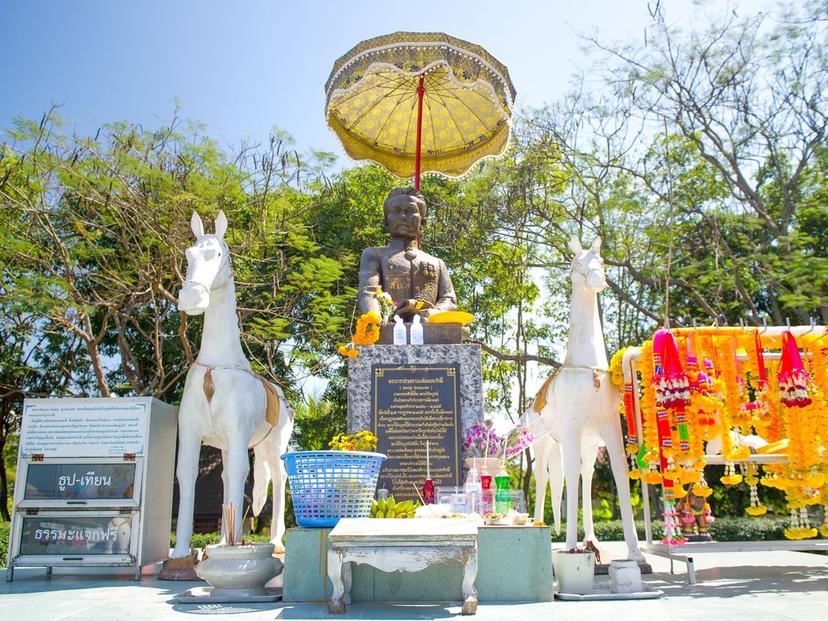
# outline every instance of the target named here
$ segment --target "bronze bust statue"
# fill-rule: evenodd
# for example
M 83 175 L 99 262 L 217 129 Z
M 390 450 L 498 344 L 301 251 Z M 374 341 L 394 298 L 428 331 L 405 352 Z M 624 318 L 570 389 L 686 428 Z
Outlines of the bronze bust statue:
M 362 314 L 372 310 L 379 313 L 379 303 L 373 294 L 379 289 L 390 294 L 397 306 L 396 313 L 408 322 L 416 314 L 426 317 L 437 312 L 456 310 L 456 296 L 445 262 L 417 248 L 417 237 L 427 213 L 427 205 L 421 194 L 413 189 L 394 189 L 383 204 L 385 226 L 393 238 L 386 247 L 369 247 L 363 251 L 360 263 L 358 303 Z

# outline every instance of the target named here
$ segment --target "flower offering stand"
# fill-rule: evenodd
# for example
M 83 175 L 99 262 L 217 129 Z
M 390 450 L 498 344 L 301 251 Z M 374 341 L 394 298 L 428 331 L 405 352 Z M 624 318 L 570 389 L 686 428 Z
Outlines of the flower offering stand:
M 659 378 L 653 379 L 653 369 L 643 368 L 651 363 L 634 356 L 630 369 L 623 372 L 628 384 L 625 401 L 628 426 L 627 451 L 640 472 L 633 467 L 631 477 L 641 481 L 646 543 L 641 547 L 644 552 L 669 559 L 672 574 L 674 561 L 686 563 L 688 585 L 696 583 L 694 555 L 708 553 L 787 551 L 828 551 L 828 539 L 816 539 L 817 530 L 807 526 L 807 517 L 798 518 L 807 514 L 807 506 L 828 503 L 819 487 L 825 484 L 823 466 L 809 463 L 800 449 L 794 461 L 785 452 L 756 452 L 741 444 L 750 431 L 759 436 L 774 422 L 765 423 L 761 420 L 762 412 L 767 415 L 768 405 L 761 402 L 771 390 L 786 392 L 783 371 L 790 363 L 785 353 L 766 353 L 762 351 L 765 340 L 795 343 L 786 333 L 796 338 L 812 335 L 805 348 L 806 364 L 812 371 L 806 381 L 812 382 L 807 393 L 802 389 L 802 407 L 815 401 L 815 409 L 824 409 L 828 390 L 823 358 L 828 350 L 828 337 L 825 326 L 813 326 L 749 328 L 713 327 L 675 330 L 674 335 L 691 341 L 688 351 L 691 394 L 699 389 L 692 384 L 692 369 L 702 368 L 701 354 L 690 349 L 699 336 L 731 336 L 733 343 L 733 368 L 725 368 L 723 374 L 735 375 L 738 365 L 765 367 L 760 371 L 753 369 L 754 376 L 762 381 L 753 402 L 741 404 L 732 387 L 720 404 L 727 409 L 727 417 L 720 422 L 721 453 L 699 455 L 694 465 L 702 478 L 694 484 L 679 477 L 668 479 L 664 472 L 678 469 L 681 451 L 694 443 L 701 447 L 700 439 L 693 439 L 675 423 L 687 424 L 683 409 L 670 419 L 659 412 L 660 419 L 673 420 L 672 430 L 666 425 L 656 430 L 653 424 L 648 431 L 639 396 L 641 392 L 636 366 L 644 378 L 645 400 L 649 381 L 658 384 Z M 661 486 L 661 509 L 675 521 L 676 513 L 673 502 L 699 486 L 707 488 L 702 465 L 725 465 L 727 471 L 722 483 L 737 484 L 743 481 L 751 485 L 752 502 L 747 514 L 758 516 L 765 512 L 758 498 L 756 474 L 759 466 L 768 466 L 766 473 L 771 485 L 784 488 L 786 477 L 794 489 L 788 497 L 792 515 L 792 526 L 785 532 L 790 538 L 785 540 L 720 542 L 712 541 L 686 541 L 681 538 L 677 523 L 668 524 L 664 539 L 656 541 L 653 532 L 649 488 L 653 483 Z M 769 432 L 770 440 L 791 451 L 789 439 L 778 442 L 776 435 L 795 433 L 793 418 L 784 421 L 784 404 L 778 408 L 783 423 Z M 769 381 L 779 386 L 768 388 L 769 361 L 779 361 L 777 374 Z M 750 353 L 736 346 L 745 342 L 744 335 L 752 335 L 756 346 Z M 811 474 L 821 485 L 812 489 L 802 483 L 794 484 Z M 666 373 L 665 361 L 656 355 L 655 370 Z M 736 473 L 736 463 L 750 474 L 744 478 Z M 658 409 L 669 412 L 671 406 L 658 403 Z M 759 365 L 749 359 L 758 350 Z M 647 455 L 658 454 L 658 459 L 647 460 Z M 745 413 L 753 413 L 752 420 L 745 417 Z M 692 408 L 694 396 L 687 402 Z M 741 414 L 732 416 L 737 407 Z M 824 338 L 825 344 L 814 346 Z M 791 503 L 790 497 L 801 499 Z M 709 493 L 709 488 L 698 491 Z

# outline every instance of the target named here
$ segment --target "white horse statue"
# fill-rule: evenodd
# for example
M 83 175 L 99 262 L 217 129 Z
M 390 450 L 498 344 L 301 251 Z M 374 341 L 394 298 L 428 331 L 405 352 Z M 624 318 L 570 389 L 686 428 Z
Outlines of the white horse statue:
M 227 220 L 223 212 L 218 212 L 214 234 L 205 234 L 203 224 L 197 213 L 192 214 L 191 227 L 196 239 L 196 244 L 186 250 L 187 264 L 186 279 L 179 293 L 178 308 L 190 315 L 205 313 L 200 351 L 188 373 L 178 415 L 179 433 L 177 472 L 180 500 L 173 559 L 189 558 L 193 521 L 194 495 L 201 442 L 219 448 L 222 454 L 223 503 L 236 505 L 235 533 L 242 532 L 244 487 L 249 471 L 248 448 L 254 449 L 253 513 L 257 516 L 265 502 L 269 481 L 273 482 L 273 512 L 270 538 L 277 551 L 283 551 L 286 474 L 280 456 L 286 450 L 293 428 L 293 413 L 281 389 L 253 373 L 241 345 L 234 283 L 228 247 L 223 238 L 227 228 Z M 226 529 L 222 529 L 222 544 Z
M 625 539 L 630 559 L 643 560 L 633 520 L 627 468 L 619 413 L 620 393 L 611 382 L 596 295 L 607 286 L 600 250 L 601 239 L 597 237 L 586 252 L 574 236 L 569 245 L 575 255 L 571 265 L 572 295 L 567 353 L 562 367 L 546 380 L 536 399 L 537 409 L 549 435 L 535 442 L 536 469 L 535 519 L 542 520 L 546 486 L 551 483 L 553 508 L 556 530 L 560 531 L 560 506 L 564 479 L 567 488 L 566 523 L 566 547 L 571 550 L 577 542 L 578 481 L 583 478 L 583 506 L 585 541 L 596 543 L 592 520 L 591 485 L 597 451 L 602 441 L 606 445 L 617 489 Z

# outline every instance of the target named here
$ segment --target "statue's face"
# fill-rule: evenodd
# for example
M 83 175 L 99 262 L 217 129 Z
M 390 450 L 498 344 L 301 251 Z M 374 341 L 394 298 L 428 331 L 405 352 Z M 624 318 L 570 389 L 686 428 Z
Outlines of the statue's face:
M 422 215 L 418 207 L 418 201 L 412 196 L 403 196 L 394 197 L 396 198 L 386 207 L 386 226 L 391 235 L 396 237 L 415 238 L 419 232 L 422 221 Z

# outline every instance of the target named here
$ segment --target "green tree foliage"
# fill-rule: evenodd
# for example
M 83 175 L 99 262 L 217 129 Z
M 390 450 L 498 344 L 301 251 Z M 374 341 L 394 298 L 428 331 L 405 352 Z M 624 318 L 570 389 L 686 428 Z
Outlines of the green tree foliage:
M 82 351 L 94 374 L 95 386 L 75 383 L 72 387 L 93 394 L 150 394 L 174 401 L 197 344 L 198 333 L 176 309 L 176 292 L 185 271 L 184 249 L 193 242 L 187 224 L 191 211 L 212 214 L 223 208 L 232 223 L 228 234 L 239 293 L 239 313 L 244 332 L 244 343 L 257 368 L 283 384 L 291 379 L 296 365 L 313 369 L 344 328 L 343 310 L 353 296 L 337 260 L 322 253 L 313 239 L 308 187 L 313 181 L 295 182 L 304 164 L 275 137 L 265 149 L 243 151 L 232 158 L 192 128 L 175 121 L 153 132 L 124 124 L 109 125 L 93 140 L 62 134 L 57 118 L 46 116 L 41 124 L 20 121 L 0 159 L 0 191 L 5 221 L 2 249 L 6 303 L 22 305 L 38 319 L 40 331 L 64 334 L 75 356 Z
M 739 322 L 828 321 L 826 74 L 824 4 L 808 3 L 792 14 L 730 19 L 690 33 L 670 25 L 657 13 L 644 45 L 593 46 L 597 68 L 562 100 L 517 116 L 509 149 L 503 158 L 484 162 L 460 180 L 425 175 L 422 189 L 430 208 L 423 236 L 423 249 L 445 260 L 451 271 L 460 307 L 475 314 L 471 337 L 483 346 L 487 407 L 516 418 L 528 407 L 530 366 L 556 367 L 565 342 L 569 289 L 567 239 L 576 234 L 585 244 L 601 234 L 610 287 L 600 298 L 608 350 L 642 341 L 658 323 Z M 329 436 L 344 429 L 347 398 L 345 368 L 334 347 L 349 340 L 355 321 L 359 257 L 363 247 L 386 244 L 381 202 L 401 182 L 373 164 L 331 173 L 332 156 L 325 153 L 297 154 L 286 134 L 275 134 L 267 144 L 229 152 L 203 136 L 197 127 L 175 120 L 151 130 L 123 123 L 106 126 L 94 137 L 72 136 L 50 112 L 38 123 L 20 120 L 0 146 L 0 336 L 8 346 L 0 352 L 1 441 L 13 432 L 22 395 L 153 395 L 176 403 L 199 339 L 200 323 L 176 312 L 176 293 L 184 274 L 184 250 L 192 241 L 187 222 L 193 209 L 210 219 L 222 208 L 231 222 L 228 236 L 236 278 L 243 343 L 256 369 L 285 386 L 297 408 L 297 446 L 323 449 Z M 310 374 L 329 381 L 322 399 L 304 402 L 293 387 Z M 528 453 L 514 476 L 529 491 L 532 468 Z M 612 486 L 599 482 L 597 491 L 614 513 Z

